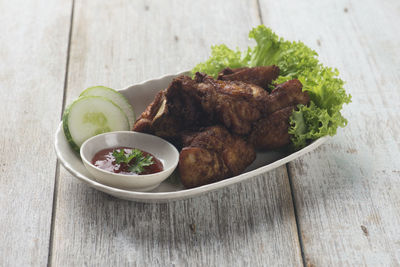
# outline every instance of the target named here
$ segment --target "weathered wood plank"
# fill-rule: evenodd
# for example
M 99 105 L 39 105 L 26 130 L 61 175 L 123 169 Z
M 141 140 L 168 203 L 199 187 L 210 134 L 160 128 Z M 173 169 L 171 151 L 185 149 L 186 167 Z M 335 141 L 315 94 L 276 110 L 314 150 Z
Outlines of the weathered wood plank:
M 282 167 L 261 177 L 203 196 L 188 200 L 156 205 L 129 202 L 115 199 L 85 186 L 62 169 L 60 173 L 51 264 L 55 266 L 64 265 L 102 265 L 106 266 L 129 265 L 147 266 L 152 265 L 201 266 L 264 265 L 279 264 L 283 266 L 301 266 L 302 262 L 286 169 Z M 67 104 L 87 86 L 102 84 L 116 88 L 122 88 L 139 81 L 190 68 L 196 63 L 207 58 L 211 44 L 224 42 L 242 47 L 248 44 L 247 33 L 251 27 L 259 24 L 256 1 L 247 2 L 233 1 L 194 2 L 182 1 L 155 2 L 145 1 L 78 1 L 75 7 L 67 97 Z
M 0 40 L 0 182 L 0 266 L 43 266 L 47 264 L 53 201 L 54 181 L 56 169 L 56 159 L 53 150 L 53 134 L 59 122 L 62 104 L 71 8 L 71 1 L 0 1 L 0 9 L 2 13 L 0 20 L 1 29 Z
M 400 3 L 396 1 L 310 1 L 302 2 L 285 0 L 280 2 L 272 1 L 261 1 L 263 21 L 288 39 L 299 39 L 317 50 L 325 63 L 339 68 L 341 75 L 347 82 L 346 88 L 353 96 L 353 103 L 345 108 L 344 114 L 349 120 L 349 125 L 328 143 L 316 151 L 305 156 L 289 165 L 306 262 L 309 266 L 398 266 L 400 262 L 400 193 L 398 189 L 400 185 L 400 124 L 398 123 L 400 95 L 400 39 L 398 33 L 400 29 Z

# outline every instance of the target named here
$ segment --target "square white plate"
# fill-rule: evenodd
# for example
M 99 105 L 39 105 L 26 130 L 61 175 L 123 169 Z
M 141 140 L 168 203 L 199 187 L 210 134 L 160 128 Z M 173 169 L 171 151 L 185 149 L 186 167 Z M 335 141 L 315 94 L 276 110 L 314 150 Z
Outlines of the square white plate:
M 61 121 L 55 135 L 55 148 L 57 156 L 62 164 L 69 172 L 88 185 L 106 193 L 122 199 L 143 202 L 164 202 L 192 197 L 204 193 L 236 183 L 243 181 L 276 168 L 303 155 L 315 149 L 327 140 L 328 136 L 316 140 L 304 148 L 291 154 L 283 151 L 272 151 L 257 153 L 257 158 L 242 174 L 217 182 L 199 187 L 190 189 L 185 189 L 181 183 L 175 179 L 167 179 L 158 187 L 152 191 L 148 192 L 141 192 L 124 190 L 111 187 L 100 183 L 87 171 L 82 162 L 79 155 L 71 149 L 66 139 L 63 130 Z M 133 85 L 118 92 L 126 96 L 132 105 L 137 118 L 153 100 L 155 95 L 161 90 L 167 88 L 172 79 L 177 76 L 183 74 L 187 74 L 187 72 L 177 74 L 168 75 L 155 79 L 146 81 L 142 83 Z

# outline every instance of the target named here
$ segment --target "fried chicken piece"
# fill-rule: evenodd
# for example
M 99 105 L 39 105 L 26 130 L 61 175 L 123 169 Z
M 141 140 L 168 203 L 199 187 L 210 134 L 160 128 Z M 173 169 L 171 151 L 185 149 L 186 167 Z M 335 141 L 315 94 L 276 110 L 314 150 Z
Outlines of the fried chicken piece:
M 267 89 L 269 84 L 279 76 L 279 71 L 280 71 L 279 67 L 273 65 L 271 66 L 264 66 L 254 67 L 248 68 L 248 67 L 232 69 L 230 68 L 226 68 L 221 71 L 218 76 L 218 80 L 242 81 L 242 82 L 254 84 L 263 88 Z
M 148 105 L 145 110 L 139 117 L 136 121 L 134 125 L 132 130 L 134 131 L 146 133 L 153 133 L 152 124 L 152 122 L 162 105 L 164 106 L 162 109 L 165 109 L 165 100 L 166 102 L 165 95 L 165 90 L 161 90 L 163 91 L 158 92 L 153 101 L 153 102 Z
M 194 80 L 187 76 L 180 76 L 174 79 L 168 88 L 160 92 L 135 123 L 133 130 L 143 132 L 151 133 L 164 138 L 179 146 L 181 132 L 189 130 L 195 131 L 202 127 L 221 123 L 233 133 L 245 136 L 250 135 L 250 142 L 258 149 L 267 149 L 276 148 L 287 144 L 289 139 L 287 132 L 288 119 L 291 114 L 287 115 L 288 111 L 277 112 L 290 106 L 292 111 L 297 104 L 309 104 L 309 94 L 302 91 L 302 84 L 296 79 L 280 84 L 269 94 L 259 86 L 238 81 L 231 81 L 215 80 L 211 77 L 204 74 L 197 73 Z M 284 120 L 282 124 L 277 123 L 280 118 Z
M 265 90 L 258 86 L 238 81 L 227 81 L 215 80 L 211 77 L 200 73 L 196 73 L 195 81 L 196 81 L 194 93 L 199 100 L 204 111 L 212 118 L 222 123 L 230 130 L 234 133 L 242 135 L 248 134 L 251 130 L 251 125 L 260 118 L 264 99 L 266 99 L 268 94 Z
M 199 127 L 211 125 L 221 122 L 229 129 L 236 134 L 245 135 L 250 133 L 252 123 L 258 120 L 261 116 L 260 110 L 263 110 L 264 100 L 269 94 L 259 86 L 238 81 L 227 81 L 215 80 L 211 77 L 203 74 L 197 73 L 194 81 L 189 76 L 182 76 L 175 78 L 167 89 L 157 95 L 154 101 L 149 105 L 145 111 L 139 118 L 135 124 L 133 130 L 143 132 L 151 133 L 170 140 L 176 139 L 182 130 L 194 130 Z
M 140 116 L 135 123 L 133 130 L 134 131 L 149 133 L 165 138 L 173 142 L 179 139 L 181 131 L 195 129 L 208 124 L 207 117 L 203 112 L 199 101 L 190 94 L 188 90 L 183 90 L 183 88 L 190 88 L 195 82 L 186 76 L 179 76 L 172 81 L 168 88 L 159 92 L 153 101 Z
M 290 143 L 290 136 L 288 132 L 289 126 L 289 119 L 292 113 L 296 106 L 289 106 L 274 112 L 267 117 L 260 119 L 256 124 L 255 122 L 254 128 L 249 138 L 249 142 L 258 149 L 263 150 L 274 149 L 282 147 Z
M 170 104 L 166 96 L 167 90 L 161 90 L 156 96 L 154 100 L 146 109 L 140 116 L 135 123 L 133 127 L 133 131 L 148 133 L 153 134 L 168 139 L 176 139 L 183 128 L 182 122 L 178 118 L 175 114 L 171 113 L 170 108 Z
M 275 88 L 265 99 L 265 104 L 263 107 L 263 113 L 268 114 L 272 113 L 286 107 L 301 104 L 308 104 L 310 100 L 308 93 L 302 91 L 302 85 L 300 81 L 296 79 L 293 79 L 278 85 Z
M 185 187 L 191 188 L 207 184 L 240 174 L 248 166 L 253 162 L 256 156 L 254 148 L 239 137 L 231 134 L 222 126 L 213 126 L 207 128 L 200 132 L 183 135 L 182 140 L 184 147 L 180 153 L 179 162 L 178 166 L 182 182 Z
M 253 129 L 250 135 L 249 140 L 250 143 L 259 150 L 277 149 L 290 143 L 290 136 L 288 132 L 289 126 L 289 119 L 293 112 L 293 111 L 298 104 L 308 104 L 310 100 L 308 93 L 302 91 L 302 85 L 300 81 L 296 79 L 293 79 L 281 84 L 277 85 L 273 91 L 264 100 L 264 104 L 262 112 L 262 118 L 253 125 Z

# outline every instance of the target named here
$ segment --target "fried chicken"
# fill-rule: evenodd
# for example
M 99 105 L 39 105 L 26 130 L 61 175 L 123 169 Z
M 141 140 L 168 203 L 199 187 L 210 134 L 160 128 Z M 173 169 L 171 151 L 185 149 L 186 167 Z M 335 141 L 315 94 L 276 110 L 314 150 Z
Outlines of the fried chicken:
M 176 139 L 182 130 L 192 130 L 197 128 L 219 123 L 223 124 L 234 133 L 242 135 L 250 134 L 252 123 L 259 119 L 264 105 L 264 100 L 269 94 L 259 86 L 238 81 L 225 81 L 215 80 L 211 77 L 203 74 L 197 73 L 194 81 L 187 76 L 180 76 L 174 79 L 168 88 L 157 95 L 155 99 L 142 114 L 135 124 L 133 130 L 143 132 L 151 133 L 169 139 Z
M 261 119 L 255 123 L 254 127 L 249 137 L 249 142 L 255 147 L 259 150 L 263 150 L 274 149 L 282 147 L 290 143 L 290 136 L 288 132 L 289 126 L 289 119 L 295 107 L 296 106 L 290 106 L 274 112 L 268 116 Z
M 310 100 L 308 93 L 302 91 L 302 85 L 300 81 L 296 79 L 293 79 L 278 85 L 275 88 L 268 96 L 265 100 L 265 104 L 263 110 L 264 113 L 269 114 L 289 106 L 301 104 L 308 104 Z
M 202 131 L 194 133 L 186 134 L 182 136 L 184 149 L 180 152 L 179 163 L 179 169 L 181 180 L 185 187 L 192 188 L 217 181 L 240 174 L 248 166 L 253 162 L 256 156 L 255 149 L 241 138 L 235 135 L 230 134 L 223 126 L 213 126 L 207 128 Z
M 264 99 L 265 104 L 262 111 L 263 115 L 261 119 L 254 123 L 252 131 L 249 138 L 249 142 L 259 150 L 277 149 L 290 143 L 290 136 L 288 132 L 289 126 L 289 119 L 298 104 L 302 104 L 307 105 L 310 100 L 308 93 L 302 91 L 302 85 L 299 80 L 293 79 L 281 84 L 277 85 L 268 97 Z
M 145 110 L 139 117 L 136 121 L 134 125 L 132 130 L 134 131 L 146 133 L 154 133 L 152 123 L 156 115 L 162 106 L 164 107 L 161 109 L 165 109 L 166 100 L 165 97 L 165 90 L 161 90 L 163 91 L 158 92 L 153 101 L 149 104 Z M 167 113 L 166 110 L 165 113 Z
M 238 81 L 227 81 L 215 80 L 211 77 L 200 73 L 196 73 L 195 81 L 196 95 L 199 100 L 204 111 L 211 117 L 223 124 L 235 134 L 246 135 L 251 131 L 251 125 L 260 118 L 264 99 L 268 96 L 267 92 L 259 86 Z
M 192 130 L 197 129 L 202 126 L 206 126 L 211 122 L 203 111 L 198 100 L 192 96 L 189 90 L 195 82 L 187 76 L 179 76 L 172 81 L 168 88 L 159 92 L 151 104 L 146 109 L 137 120 L 133 128 L 134 131 L 149 133 L 165 138 L 173 142 L 179 139 L 180 135 L 183 130 Z
M 274 65 L 270 66 L 263 66 L 248 68 L 250 67 L 238 68 L 234 69 L 226 68 L 221 71 L 218 76 L 218 80 L 243 81 L 241 82 L 250 83 L 259 86 L 265 89 L 267 89 L 271 82 L 277 78 L 279 74 L 279 67 Z
M 135 123 L 133 130 L 135 131 L 151 133 L 169 140 L 178 146 L 182 131 L 189 130 L 194 131 L 202 127 L 220 123 L 233 133 L 245 136 L 250 135 L 250 141 L 256 148 L 262 150 L 279 147 L 289 143 L 288 135 L 275 134 L 273 139 L 266 138 L 264 132 L 279 133 L 283 131 L 283 126 L 278 127 L 275 121 L 279 118 L 283 119 L 281 113 L 286 114 L 290 113 L 284 121 L 287 126 L 291 113 L 287 111 L 275 114 L 276 112 L 291 106 L 293 111 L 295 105 L 309 103 L 309 94 L 302 91 L 302 84 L 296 79 L 277 85 L 271 94 L 257 85 L 244 83 L 243 81 L 229 81 L 215 80 L 211 77 L 204 74 L 197 73 L 194 80 L 187 76 L 180 76 L 174 79 L 168 88 L 160 92 Z
M 233 69 L 226 69 L 220 73 L 218 81 L 204 74 L 196 73 L 194 80 L 187 76 L 179 76 L 172 81 L 168 88 L 158 93 L 153 101 L 140 116 L 133 127 L 134 131 L 144 132 L 154 134 L 170 141 L 178 147 L 183 147 L 180 153 L 179 168 L 182 183 L 187 187 L 194 187 L 210 183 L 240 174 L 252 163 L 256 156 L 255 150 L 277 149 L 290 143 L 289 126 L 289 119 L 298 104 L 308 104 L 310 100 L 308 93 L 302 91 L 302 84 L 296 79 L 277 85 L 270 94 L 260 86 L 266 87 L 275 79 L 279 72 L 279 68 L 275 66 L 264 67 Z
M 289 123 L 289 119 L 293 111 L 298 104 L 302 104 L 307 105 L 310 100 L 308 93 L 302 91 L 302 85 L 300 81 L 295 79 L 276 85 L 271 94 L 261 94 L 256 97 L 257 105 L 256 106 L 261 114 L 259 119 L 253 123 L 251 132 L 249 138 L 250 143 L 252 143 L 256 149 L 260 150 L 275 149 L 286 145 L 290 143 L 290 136 L 288 133 Z M 242 82 L 252 82 L 251 77 L 256 80 L 256 78 L 260 76 L 262 72 L 256 68 L 242 68 L 236 70 L 226 69 L 220 73 L 219 78 L 228 77 L 230 79 Z M 247 76 L 243 73 L 252 73 Z M 279 74 L 279 68 L 276 68 Z M 230 74 L 232 70 L 234 74 Z M 270 69 L 275 66 L 270 66 Z

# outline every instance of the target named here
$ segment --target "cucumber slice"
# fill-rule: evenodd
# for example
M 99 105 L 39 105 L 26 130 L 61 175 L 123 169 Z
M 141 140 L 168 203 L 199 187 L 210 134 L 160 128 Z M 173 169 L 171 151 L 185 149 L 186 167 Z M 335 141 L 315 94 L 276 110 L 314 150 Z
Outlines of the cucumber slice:
M 132 129 L 135 122 L 135 115 L 132 107 L 126 97 L 117 91 L 113 89 L 107 87 L 101 86 L 96 86 L 88 88 L 81 93 L 80 96 L 101 96 L 105 97 L 109 99 L 119 106 L 125 113 L 127 116 L 129 121 L 130 129 Z
M 79 152 L 81 146 L 84 141 L 93 136 L 99 134 L 112 131 L 130 130 L 129 122 L 127 116 L 120 107 L 110 100 L 104 97 L 98 96 L 83 96 L 74 101 L 65 111 L 63 115 L 63 128 L 66 138 L 73 149 Z

